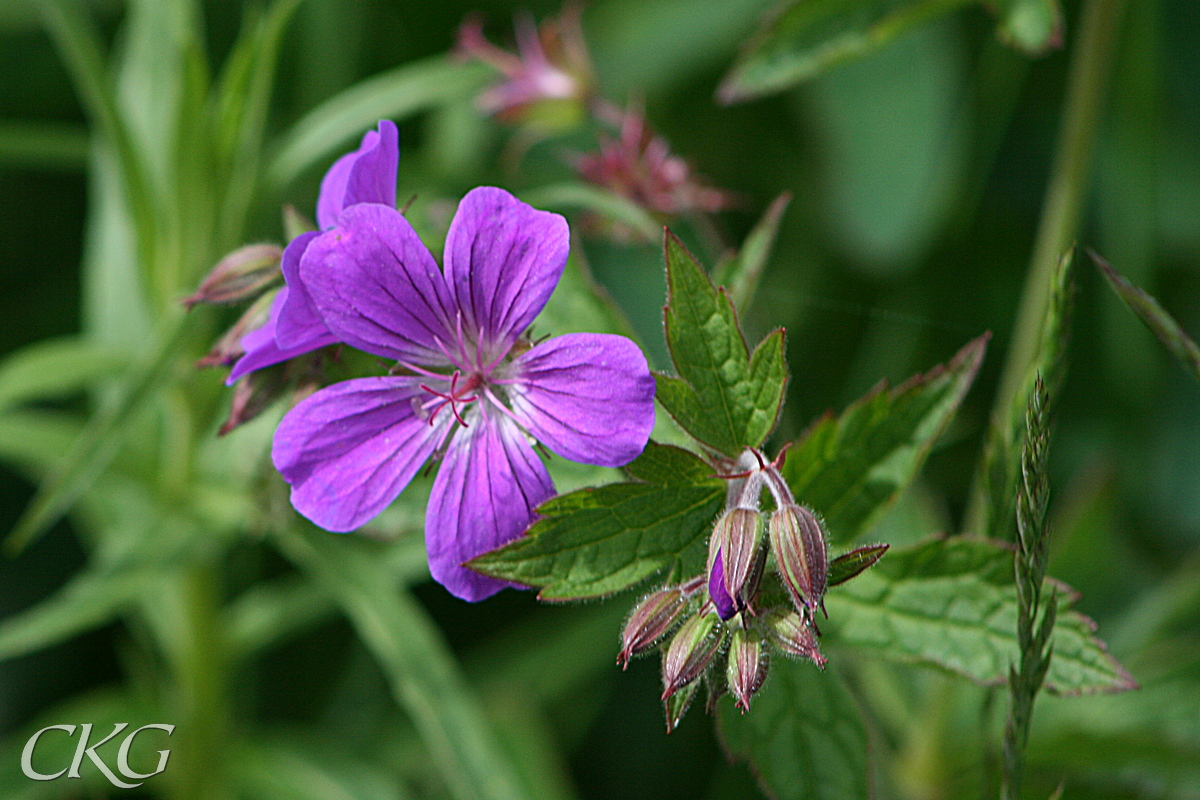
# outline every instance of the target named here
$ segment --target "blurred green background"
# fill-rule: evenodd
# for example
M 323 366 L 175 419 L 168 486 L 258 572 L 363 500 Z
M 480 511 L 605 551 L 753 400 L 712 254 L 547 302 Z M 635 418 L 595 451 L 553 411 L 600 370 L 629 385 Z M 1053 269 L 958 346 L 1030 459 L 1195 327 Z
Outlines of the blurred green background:
M 740 242 L 771 199 L 784 190 L 794 193 L 756 303 L 745 321 L 751 339 L 785 325 L 792 384 L 775 444 L 795 438 L 819 413 L 844 406 L 883 378 L 896 382 L 939 363 L 983 330 L 995 334 L 979 380 L 918 484 L 879 527 L 878 538 L 896 543 L 959 525 L 1030 254 L 1057 135 L 1079 6 L 1066 2 L 1066 47 L 1033 60 L 996 42 L 992 16 L 973 6 L 918 26 L 893 42 L 783 94 L 727 108 L 714 101 L 715 88 L 770 3 L 763 0 L 592 0 L 582 21 L 604 94 L 618 102 L 643 100 L 647 118 L 710 183 L 739 195 L 740 208 L 716 216 L 719 233 L 731 246 Z M 1160 638 L 1181 668 L 1200 659 L 1200 386 L 1166 356 L 1090 268 L 1081 269 L 1068 378 L 1057 413 L 1052 454 L 1054 542 L 1050 573 L 1083 592 L 1079 605 L 1143 684 L 1147 647 L 1128 611 L 1165 581 L 1182 597 Z M 1200 5 L 1191 0 L 1136 0 L 1125 11 L 1080 239 L 1161 300 L 1188 331 L 1200 334 Z M 68 77 L 30 2 L 2 0 L 0 21 L 0 355 L 40 339 L 81 330 L 80 265 L 88 200 L 86 121 Z M 671 737 L 663 736 L 655 659 L 643 659 L 623 673 L 611 666 L 591 669 L 536 713 L 563 756 L 561 777 L 579 798 L 740 797 L 755 792 L 748 769 L 725 764 L 708 720 L 697 709 Z M 1067 797 L 1200 797 L 1200 681 L 1193 670 L 1147 707 L 1145 699 L 1039 701 L 1031 763 L 1047 793 L 1068 775 Z M 513 13 L 557 14 L 555 2 L 304 0 L 287 31 L 267 131 L 282 131 L 319 103 L 367 76 L 453 47 L 457 26 L 470 11 L 483 11 L 492 40 L 509 43 Z M 382 675 L 347 623 L 330 617 L 262 653 L 238 675 L 235 716 L 283 730 L 319 730 L 348 753 L 402 725 Z M 448 196 L 485 182 L 523 190 L 569 174 L 564 154 L 595 147 L 589 133 L 537 144 L 515 169 L 503 163 L 509 129 L 464 107 L 403 122 L 400 189 L 433 182 Z M 601 664 L 615 656 L 617 628 L 630 598 L 581 609 L 539 607 L 529 594 L 511 592 L 470 607 L 428 583 L 415 592 L 477 679 L 538 644 L 540 633 L 573 618 Z M 14 735 L 47 709 L 80 692 L 126 680 L 136 632 L 118 621 L 42 651 L 0 663 L 0 734 Z M 960 770 L 986 767 L 978 751 L 958 755 L 957 739 L 977 730 L 971 713 L 919 714 L 900 700 L 878 725 L 887 797 L 978 797 L 979 787 Z M 658 247 L 587 239 L 583 245 L 593 272 L 628 313 L 653 359 L 661 366 L 662 267 Z M 0 618 L 28 608 L 63 585 L 87 558 L 66 520 L 17 558 L 0 558 Z M 247 240 L 280 240 L 279 203 L 310 209 L 324 165 L 254 206 Z M 224 62 L 251 2 L 202 2 L 209 62 Z M 263 547 L 248 544 L 226 559 L 228 589 L 289 569 Z M 976 703 L 939 686 L 951 680 L 917 668 L 885 666 L 912 697 L 942 697 L 948 707 Z M 0 532 L 10 529 L 34 491 L 24 475 L 0 464 Z M 89 3 L 109 44 L 119 44 L 124 8 L 114 0 Z M 416 796 L 441 789 L 421 784 L 419 764 L 395 764 Z M 1090 730 L 1050 724 L 1073 713 L 1095 719 Z M 59 144 L 30 154 L 21 144 L 29 136 Z M 1105 763 L 1106 746 L 1131 760 Z M 1069 701 L 1083 711 L 1058 712 Z

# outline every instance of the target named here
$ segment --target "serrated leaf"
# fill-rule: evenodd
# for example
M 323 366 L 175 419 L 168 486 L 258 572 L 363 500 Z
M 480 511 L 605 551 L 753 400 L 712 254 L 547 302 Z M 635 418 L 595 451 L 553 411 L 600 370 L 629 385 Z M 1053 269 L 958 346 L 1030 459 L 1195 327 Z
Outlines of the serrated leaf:
M 434 106 L 467 97 L 485 82 L 489 70 L 477 64 L 460 63 L 440 56 L 407 64 L 359 83 L 328 100 L 304 116 L 285 137 L 268 170 L 268 177 L 273 187 L 282 187 L 384 118 L 400 120 Z
M 771 18 L 751 39 L 717 92 L 718 99 L 729 104 L 784 90 L 812 77 L 837 62 L 862 54 L 891 40 L 909 28 L 933 16 L 967 4 L 973 0 L 795 0 Z
M 664 328 L 669 349 L 678 377 L 658 375 L 657 399 L 683 428 L 699 441 L 734 458 L 746 448 L 760 446 L 775 425 L 783 400 L 787 375 L 783 330 L 772 331 L 750 354 L 738 324 L 733 305 L 724 290 L 718 290 L 686 247 L 668 230 L 665 239 L 665 256 L 667 267 L 668 301 L 664 313 Z
M 835 670 L 819 671 L 811 664 L 781 659 L 772 662 L 765 686 L 755 695 L 748 713 L 741 714 L 727 695 L 718 706 L 718 731 L 729 755 L 749 761 L 769 797 L 779 800 L 865 800 L 868 796 L 868 739 L 858 707 Z
M 837 642 L 874 651 L 884 657 L 935 665 L 983 684 L 996 685 L 1006 682 L 1010 667 L 1019 657 L 1016 627 L 1018 609 L 1011 550 L 994 541 L 974 538 L 954 537 L 890 549 L 888 556 L 874 568 L 827 595 L 829 637 Z M 1135 686 L 1130 674 L 1107 652 L 1104 644 L 1094 636 L 1095 624 L 1077 611 L 1069 610 L 1071 596 L 1060 591 L 1060 604 L 1053 637 L 1053 655 L 1045 686 L 1052 693 L 1069 695 L 1124 691 Z
M 1166 350 L 1196 377 L 1200 380 L 1200 348 L 1178 323 L 1158 302 L 1154 297 L 1130 282 L 1095 252 L 1088 253 L 1102 273 L 1113 290 L 1150 330 Z
M 935 442 L 952 418 L 973 381 L 985 353 L 987 334 L 968 343 L 951 361 L 892 390 L 881 386 L 851 405 L 837 417 L 828 416 L 818 421 L 787 453 L 782 472 L 797 500 L 821 514 L 834 541 L 849 541 L 866 531 L 916 476 Z
M 792 199 L 791 192 L 783 192 L 775 198 L 747 236 L 737 256 L 715 274 L 712 282 L 726 287 L 731 300 L 739 313 L 744 313 L 753 300 L 763 271 L 770 256 L 782 217 Z
M 470 561 L 468 566 L 485 574 L 540 589 L 540 599 L 565 600 L 602 596 L 620 591 L 679 561 L 686 562 L 685 574 L 701 571 L 704 561 L 704 545 L 710 527 L 725 498 L 725 483 L 714 476 L 712 468 L 684 449 L 650 442 L 641 456 L 625 468 L 635 481 L 576 491 L 547 501 L 538 508 L 539 518 L 524 537 Z
M 1062 46 L 1063 36 L 1063 15 L 1059 0 L 995 0 L 988 4 L 993 7 L 998 18 L 998 34 L 1002 41 L 1031 55 L 1040 55 L 1053 48 Z

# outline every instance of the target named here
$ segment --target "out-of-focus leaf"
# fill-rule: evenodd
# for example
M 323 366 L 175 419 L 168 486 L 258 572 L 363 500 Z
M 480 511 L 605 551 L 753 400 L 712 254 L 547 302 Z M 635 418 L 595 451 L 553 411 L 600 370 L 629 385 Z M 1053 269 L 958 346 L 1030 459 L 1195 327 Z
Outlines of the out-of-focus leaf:
M 812 77 L 831 65 L 884 44 L 919 22 L 966 4 L 972 0 L 794 0 L 768 21 L 751 40 L 718 90 L 718 98 L 727 105 L 783 90 Z
M 128 365 L 128 359 L 76 337 L 64 337 L 38 342 L 11 354 L 0 363 L 0 411 L 29 401 L 52 399 L 85 389 L 95 380 L 115 372 Z
M 792 199 L 791 192 L 783 192 L 775 198 L 746 238 L 736 257 L 713 276 L 713 283 L 719 286 L 725 286 L 735 307 L 740 313 L 744 313 L 753 300 L 763 271 L 767 264 L 775 241 L 781 219 Z
M 169 377 L 170 373 L 195 317 L 184 317 L 173 322 L 174 330 L 160 339 L 161 343 L 145 364 L 129 376 L 118 402 L 94 416 L 66 456 L 61 468 L 41 486 L 5 541 L 4 546 L 10 552 L 18 551 L 46 530 L 64 514 L 104 469 L 120 447 L 125 425 L 142 409 L 149 398 Z
M 520 194 L 522 199 L 534 206 L 554 210 L 582 209 L 627 225 L 649 241 L 655 241 L 661 234 L 662 226 L 640 206 L 610 191 L 583 183 L 565 182 L 537 188 Z
M 164 574 L 163 565 L 151 564 L 112 569 L 89 568 L 76 576 L 49 598 L 26 610 L 7 617 L 0 624 L 0 660 L 6 660 L 44 648 L 106 623 L 122 610 L 135 602 L 141 592 Z
M 864 800 L 869 796 L 868 783 L 869 775 L 867 735 L 856 700 L 850 695 L 836 671 L 819 671 L 812 664 L 780 659 L 772 663 L 767 682 L 753 700 L 749 713 L 740 713 L 728 695 L 719 702 L 719 732 L 726 749 L 732 756 L 749 761 L 768 795 L 779 800 Z
M 701 442 L 735 459 L 745 448 L 760 446 L 774 427 L 782 404 L 787 376 L 782 329 L 767 335 L 750 354 L 738 322 L 736 312 L 725 290 L 714 288 L 712 281 L 680 241 L 667 230 L 664 250 L 667 266 L 668 300 L 664 315 L 664 332 L 678 377 L 657 373 L 657 398 L 684 430 Z
M 319 759 L 320 753 L 310 748 L 276 737 L 266 741 L 252 739 L 239 741 L 231 748 L 230 763 L 233 780 L 244 796 L 269 800 L 401 800 L 409 795 L 398 780 L 382 768 L 359 761 L 338 764 L 334 759 Z
M 872 651 L 884 657 L 935 665 L 984 684 L 1001 685 L 1019 654 L 1016 632 L 1017 603 L 1011 551 L 994 541 L 956 536 L 891 550 L 877 566 L 827 595 L 829 636 L 839 642 Z M 1137 686 L 1130 675 L 1106 650 L 1105 645 L 1094 636 L 1095 624 L 1082 614 L 1069 609 L 1070 594 L 1060 591 L 1060 605 L 1053 636 L 1053 655 L 1045 684 L 1051 693 L 1069 695 L 1124 691 Z
M 1059 0 L 1000 0 L 991 4 L 999 18 L 998 33 L 1003 41 L 1032 55 L 1039 55 L 1054 47 L 1061 47 L 1063 38 L 1063 16 Z
M 408 713 L 454 795 L 459 800 L 515 799 L 524 797 L 514 771 L 505 758 L 451 652 L 415 598 L 401 588 L 371 543 L 347 536 L 334 536 L 318 530 L 293 530 L 280 533 L 278 541 L 285 554 L 326 588 L 336 599 L 388 678 L 396 702 Z
M 541 589 L 539 597 L 546 600 L 568 600 L 601 596 L 622 590 L 679 561 L 686 562 L 682 572 L 689 575 L 703 567 L 703 547 L 709 528 L 725 497 L 725 483 L 713 475 L 713 468 L 683 449 L 650 442 L 641 456 L 625 468 L 636 482 L 619 483 L 578 491 L 549 500 L 538 508 L 539 519 L 524 537 L 472 560 L 468 565 L 482 573 Z
M 76 126 L 45 122 L 21 122 L 6 120 L 0 122 L 0 164 L 17 168 L 83 170 L 86 165 L 90 139 L 86 130 Z
M 358 84 L 323 103 L 300 120 L 285 137 L 268 170 L 268 180 L 275 187 L 281 187 L 332 154 L 384 118 L 400 120 L 437 105 L 458 100 L 481 88 L 490 71 L 480 65 L 459 63 L 442 56 L 405 65 Z
M 41 478 L 53 473 L 80 434 L 83 424 L 75 418 L 61 412 L 34 410 L 15 410 L 0 414 L 0 460 L 19 465 L 34 477 Z
M 1089 254 L 1112 288 L 1126 305 L 1141 319 L 1167 351 L 1200 380 L 1200 349 L 1168 312 L 1164 310 L 1155 298 L 1131 283 L 1095 252 Z
M 579 248 L 573 248 L 561 278 L 545 308 L 539 316 L 535 326 L 536 330 L 553 335 L 576 332 L 613 333 L 632 337 L 633 333 L 630 324 L 620 309 L 595 281 L 587 268 Z
M 1041 329 L 1036 352 L 1023 381 L 1007 411 L 1000 409 L 990 422 L 988 434 L 975 483 L 972 501 L 964 525 L 965 532 L 1003 541 L 1011 540 L 1015 522 L 1014 510 L 1022 447 L 1025 431 L 1025 412 L 1036 380 L 1041 376 L 1053 405 L 1066 371 L 1066 354 L 1072 319 L 1076 252 L 1073 247 L 1060 260 Z
M 929 452 L 958 409 L 982 362 L 988 338 L 987 334 L 970 342 L 949 362 L 890 390 L 881 385 L 846 409 L 839 417 L 827 416 L 817 421 L 793 447 L 788 450 L 782 472 L 798 501 L 821 513 L 833 541 L 850 541 L 868 529 L 918 473 Z

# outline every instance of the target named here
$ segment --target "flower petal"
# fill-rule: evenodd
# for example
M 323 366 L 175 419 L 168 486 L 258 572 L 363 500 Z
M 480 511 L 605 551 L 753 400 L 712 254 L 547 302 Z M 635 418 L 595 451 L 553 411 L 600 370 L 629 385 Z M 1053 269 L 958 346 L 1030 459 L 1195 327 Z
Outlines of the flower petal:
M 396 183 L 399 153 L 398 146 L 398 130 L 391 120 L 380 120 L 377 131 L 367 131 L 358 149 L 339 158 L 328 170 L 322 181 L 317 203 L 317 219 L 320 229 L 326 230 L 334 226 L 344 208 L 359 203 L 378 203 L 394 208 L 396 203 Z
M 514 364 L 515 379 L 508 392 L 514 415 L 538 440 L 560 455 L 571 460 L 605 466 L 620 466 L 634 459 L 643 451 L 655 422 L 654 396 L 656 387 L 641 349 L 626 337 L 607 334 L 569 334 L 541 343 L 520 356 Z
M 282 270 L 287 287 L 286 301 L 282 304 L 275 326 L 276 342 L 280 348 L 296 347 L 305 342 L 319 337 L 332 335 L 316 310 L 299 274 L 299 264 L 309 245 L 319 234 L 315 232 L 307 232 L 293 239 L 284 250 L 282 261 Z
M 341 532 L 356 529 L 376 516 L 397 497 L 441 442 L 454 421 L 452 415 L 438 415 L 433 426 L 416 414 L 413 406 L 428 394 L 418 387 L 420 380 L 412 377 L 371 377 L 340 382 L 316 392 L 286 414 L 275 433 L 272 454 L 274 465 L 292 487 L 291 503 L 301 514 L 327 530 Z
M 289 347 L 280 347 L 276 338 L 277 323 L 288 300 L 289 290 L 285 285 L 272 302 L 267 322 L 261 327 L 246 334 L 240 341 L 245 354 L 235 363 L 226 381 L 230 386 L 247 373 L 294 358 L 317 349 L 337 342 L 336 338 L 326 330 L 311 329 L 306 337 L 297 340 Z
M 469 332 L 480 339 L 489 350 L 505 349 L 528 327 L 544 306 L 562 274 L 569 248 L 569 230 L 565 219 L 557 214 L 536 210 L 500 188 L 479 187 L 468 193 L 461 202 L 448 231 L 444 258 L 446 279 L 453 291 Z
M 481 600 L 512 584 L 482 575 L 462 566 L 464 562 L 518 538 L 533 520 L 535 507 L 553 495 L 554 487 L 547 471 L 516 425 L 506 417 L 474 411 L 467 416 L 469 427 L 458 431 L 452 440 L 433 485 L 426 516 L 426 544 L 432 577 L 456 596 L 471 602 Z
M 309 245 L 300 262 L 299 275 L 315 309 L 338 340 L 377 356 L 429 365 L 449 364 L 442 347 L 458 340 L 447 321 L 454 318 L 452 296 L 436 263 L 409 223 L 395 208 L 365 203 L 345 208 L 336 227 L 318 236 Z

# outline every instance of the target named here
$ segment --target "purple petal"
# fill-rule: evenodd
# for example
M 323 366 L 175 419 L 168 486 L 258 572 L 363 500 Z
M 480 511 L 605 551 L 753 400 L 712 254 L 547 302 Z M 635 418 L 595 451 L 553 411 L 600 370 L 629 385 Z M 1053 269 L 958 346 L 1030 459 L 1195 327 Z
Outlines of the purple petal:
M 508 392 L 514 415 L 535 437 L 559 455 L 575 461 L 606 466 L 622 466 L 635 458 L 644 448 L 655 422 L 654 396 L 655 384 L 642 351 L 628 338 L 608 334 L 569 334 L 541 343 L 519 357 L 514 365 L 515 379 Z
M 336 227 L 311 241 L 300 262 L 299 275 L 317 313 L 340 342 L 382 357 L 428 365 L 445 365 L 449 363 L 438 342 L 450 346 L 458 340 L 447 320 L 454 320 L 452 296 L 432 256 L 419 239 L 409 223 L 396 209 L 376 204 L 359 204 L 345 208 Z
M 245 353 L 234 365 L 226 381 L 226 385 L 231 385 L 247 373 L 288 360 L 328 345 L 336 343 L 337 339 L 325 329 L 324 333 L 313 330 L 311 335 L 297 341 L 292 346 L 285 348 L 279 346 L 276 339 L 276 328 L 279 317 L 288 300 L 289 290 L 285 285 L 280 291 L 272 303 L 267 323 L 260 328 L 246 334 L 240 342 Z
M 710 569 L 708 585 L 709 595 L 721 619 L 727 620 L 733 617 L 737 612 L 736 604 L 725 588 L 724 572 L 722 554 L 718 552 Z
M 272 455 L 275 466 L 292 487 L 291 500 L 295 509 L 318 525 L 332 532 L 353 531 L 376 516 L 397 497 L 445 437 L 454 419 L 448 414 L 438 415 L 433 426 L 416 414 L 413 406 L 429 395 L 419 388 L 420 379 L 409 377 L 373 377 L 345 381 L 322 389 L 293 408 L 281 422 L 275 433 Z
M 553 495 L 554 488 L 546 469 L 515 424 L 505 416 L 475 412 L 467 416 L 469 428 L 457 430 L 433 485 L 426 516 L 426 544 L 432 577 L 456 596 L 471 602 L 479 601 L 512 584 L 482 575 L 462 566 L 464 562 L 520 537 L 534 518 L 533 508 Z
M 394 208 L 396 203 L 396 183 L 399 153 L 397 128 L 391 120 L 380 120 L 377 131 L 367 131 L 358 149 L 339 158 L 328 170 L 322 181 L 317 203 L 317 219 L 320 229 L 326 230 L 334 226 L 344 208 L 359 203 L 379 203 Z
M 332 335 L 316 310 L 299 274 L 299 264 L 311 241 L 318 236 L 318 232 L 307 232 L 293 239 L 284 250 L 282 261 L 282 270 L 287 287 L 287 297 L 281 308 L 276 322 L 275 333 L 277 344 L 282 348 L 295 347 L 319 337 Z
M 445 273 L 470 333 L 481 338 L 486 346 L 507 346 L 529 326 L 543 307 L 557 284 L 566 262 L 569 246 L 569 228 L 561 215 L 536 210 L 499 188 L 479 187 L 468 193 L 461 202 L 448 231 L 445 249 Z

